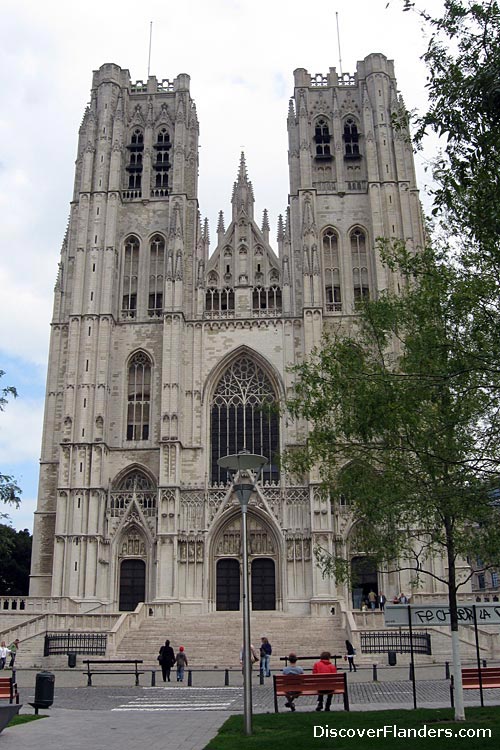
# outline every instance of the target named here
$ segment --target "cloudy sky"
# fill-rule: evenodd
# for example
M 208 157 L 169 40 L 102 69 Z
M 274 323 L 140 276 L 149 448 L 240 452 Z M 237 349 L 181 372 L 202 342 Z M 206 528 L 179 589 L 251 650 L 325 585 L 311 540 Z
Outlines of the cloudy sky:
M 0 470 L 15 475 L 23 489 L 22 509 L 9 513 L 14 527 L 32 529 L 32 516 L 35 509 L 52 296 L 61 244 L 69 212 L 78 130 L 89 97 L 92 71 L 109 61 L 129 69 L 133 81 L 147 78 L 150 20 L 153 24 L 150 72 L 161 79 L 188 72 L 200 122 L 200 164 L 199 197 L 201 214 L 209 218 L 212 239 L 216 237 L 216 219 L 220 208 L 229 216 L 230 198 L 241 150 L 245 151 L 249 176 L 253 183 L 258 221 L 264 208 L 268 208 L 274 238 L 277 218 L 286 208 L 288 188 L 286 115 L 293 88 L 293 69 L 303 67 L 311 73 L 326 73 L 329 67 L 340 68 L 335 13 L 339 18 L 343 72 L 355 72 L 356 62 L 371 52 L 381 52 L 395 61 L 399 88 L 409 108 L 425 108 L 425 70 L 419 58 L 426 46 L 417 16 L 401 12 L 402 0 L 331 0 L 313 4 L 297 0 L 186 0 L 182 3 L 165 0 L 87 0 L 81 4 L 71 0 L 3 0 L 0 30 L 0 214 L 3 240 L 0 246 L 0 369 L 6 372 L 0 385 L 16 385 L 20 395 L 0 416 Z M 425 7 L 438 9 L 440 0 L 426 0 Z

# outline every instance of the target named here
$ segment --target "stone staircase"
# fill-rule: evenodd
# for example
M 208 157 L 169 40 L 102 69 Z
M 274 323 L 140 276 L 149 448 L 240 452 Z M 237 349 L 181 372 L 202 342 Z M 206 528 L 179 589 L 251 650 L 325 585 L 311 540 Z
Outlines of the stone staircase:
M 239 668 L 239 656 L 242 643 L 242 616 L 240 612 L 217 612 L 203 615 L 171 616 L 165 619 L 151 618 L 142 623 L 139 630 L 128 632 L 119 645 L 114 658 L 121 659 L 143 658 L 145 666 L 157 666 L 156 658 L 160 647 L 168 637 L 175 652 L 180 645 L 184 645 L 190 666 L 194 668 Z M 271 664 L 275 668 L 281 667 L 280 658 L 293 651 L 300 655 L 318 655 L 323 649 L 338 654 L 344 654 L 346 636 L 340 625 L 340 617 L 333 616 L 329 618 L 290 615 L 273 611 L 251 612 L 251 639 L 258 652 L 261 636 L 266 634 L 273 648 Z

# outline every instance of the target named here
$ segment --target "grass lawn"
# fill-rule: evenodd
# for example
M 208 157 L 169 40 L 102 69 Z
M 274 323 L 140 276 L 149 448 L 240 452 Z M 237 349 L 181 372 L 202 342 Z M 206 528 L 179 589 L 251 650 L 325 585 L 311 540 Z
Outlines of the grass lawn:
M 500 746 L 500 706 L 480 708 L 466 708 L 466 722 L 454 723 L 452 709 L 430 709 L 359 712 L 343 712 L 259 714 L 253 716 L 253 735 L 249 737 L 244 736 L 243 716 L 231 716 L 221 728 L 218 735 L 208 744 L 205 750 L 292 750 L 308 750 L 328 747 L 337 750 L 400 750 L 404 743 L 411 743 L 420 749 L 439 750 L 442 746 L 448 750 L 477 750 L 485 748 L 493 749 Z M 491 730 L 491 737 L 473 737 L 471 730 Z M 470 731 L 464 738 L 454 736 L 460 730 Z M 352 737 L 339 737 L 340 730 L 348 730 Z M 337 731 L 337 736 L 325 736 L 327 730 Z M 420 730 L 421 736 L 413 737 L 410 730 Z M 390 730 L 395 726 L 399 736 L 395 736 Z M 383 730 L 385 726 L 387 731 L 385 737 Z
M 19 714 L 11 720 L 7 726 L 10 727 L 30 722 L 36 720 L 46 718 L 49 716 L 47 715 L 23 714 L 19 715 Z

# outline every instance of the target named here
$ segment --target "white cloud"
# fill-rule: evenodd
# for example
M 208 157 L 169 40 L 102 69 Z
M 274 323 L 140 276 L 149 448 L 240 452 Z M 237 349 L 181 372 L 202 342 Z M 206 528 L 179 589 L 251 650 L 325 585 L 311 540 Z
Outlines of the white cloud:
M 7 409 L 1 414 L 0 425 L 0 464 L 5 472 L 5 466 L 12 467 L 7 473 L 14 471 L 16 465 L 32 460 L 39 461 L 44 406 L 42 400 L 18 399 L 14 400 L 10 399 Z

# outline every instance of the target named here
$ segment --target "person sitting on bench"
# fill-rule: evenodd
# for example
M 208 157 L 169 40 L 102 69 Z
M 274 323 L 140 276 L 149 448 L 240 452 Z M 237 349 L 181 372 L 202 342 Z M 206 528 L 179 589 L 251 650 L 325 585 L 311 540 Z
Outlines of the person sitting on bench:
M 327 651 L 323 651 L 320 656 L 320 660 L 313 665 L 312 674 L 337 674 L 337 667 L 330 662 L 331 654 Z M 325 711 L 330 711 L 330 708 L 332 700 L 332 693 L 326 692 L 325 690 L 326 697 Z M 315 711 L 319 711 L 323 710 L 323 694 L 319 694 L 318 701 Z
M 304 674 L 303 668 L 297 665 L 297 657 L 295 653 L 291 652 L 288 657 L 289 665 L 285 666 L 282 672 L 284 675 L 297 674 Z M 285 706 L 291 709 L 293 713 L 296 709 L 294 702 L 300 694 L 296 692 L 287 692 Z

